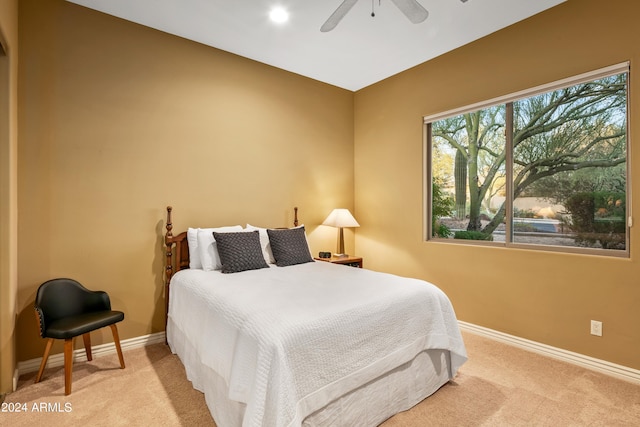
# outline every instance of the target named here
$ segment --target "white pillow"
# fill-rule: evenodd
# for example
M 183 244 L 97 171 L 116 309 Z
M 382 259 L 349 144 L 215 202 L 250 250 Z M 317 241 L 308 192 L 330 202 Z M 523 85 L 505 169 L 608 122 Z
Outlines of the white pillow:
M 272 252 L 269 239 L 266 228 L 257 227 L 250 225 L 252 224 L 247 224 L 244 230 L 247 231 L 255 231 L 255 230 L 259 231 L 260 242 L 262 250 L 262 252 L 266 262 L 270 264 L 275 264 L 275 259 Z
M 207 233 L 211 236 L 211 242 L 213 242 L 213 231 L 219 232 L 240 231 L 243 229 L 239 224 L 235 226 L 229 226 L 213 228 L 188 228 L 187 233 L 187 240 L 189 248 L 190 259 L 190 263 L 189 265 L 190 269 L 203 269 L 202 252 L 199 244 L 198 235 L 200 231 Z M 209 265 L 211 262 L 207 261 Z
M 188 228 L 187 233 L 187 239 L 189 250 L 189 260 L 190 258 L 189 267 L 191 269 L 201 269 L 202 265 L 197 247 L 197 234 L 198 228 Z

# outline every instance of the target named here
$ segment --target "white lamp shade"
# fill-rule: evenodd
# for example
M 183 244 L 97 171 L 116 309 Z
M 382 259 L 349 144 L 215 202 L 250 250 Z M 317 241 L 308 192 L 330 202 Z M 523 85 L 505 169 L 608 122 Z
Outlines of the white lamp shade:
M 342 228 L 343 227 L 358 227 L 360 226 L 348 209 L 339 208 L 333 210 L 323 223 L 325 225 Z

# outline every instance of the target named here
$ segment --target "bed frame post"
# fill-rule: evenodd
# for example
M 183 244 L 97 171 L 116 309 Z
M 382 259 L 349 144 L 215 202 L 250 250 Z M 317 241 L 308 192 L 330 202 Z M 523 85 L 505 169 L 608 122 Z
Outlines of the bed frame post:
M 294 226 L 297 227 L 298 225 L 298 207 L 294 207 Z
M 166 256 L 165 277 L 165 285 L 164 289 L 165 295 L 165 344 L 168 344 L 166 332 L 167 328 L 168 320 L 169 298 L 169 284 L 173 274 L 172 249 L 174 244 L 172 240 L 173 236 L 172 231 L 172 217 L 171 219 L 172 206 L 167 206 L 167 211 L 166 232 L 164 241 L 165 245 Z
M 173 244 L 172 240 L 173 236 L 172 231 L 172 217 L 171 219 L 172 206 L 167 206 L 167 211 L 166 232 L 164 241 L 166 249 L 166 266 L 165 271 L 166 281 L 167 285 L 170 280 L 173 273 L 172 254 L 172 250 Z

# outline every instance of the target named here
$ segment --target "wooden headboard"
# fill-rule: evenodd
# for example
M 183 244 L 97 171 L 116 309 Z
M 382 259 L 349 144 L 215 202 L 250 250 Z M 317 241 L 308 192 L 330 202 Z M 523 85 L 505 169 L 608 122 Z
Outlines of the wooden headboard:
M 167 209 L 166 231 L 164 239 L 164 244 L 166 253 L 165 276 L 165 314 L 168 314 L 169 294 L 169 287 L 172 276 L 178 271 L 189 268 L 189 248 L 187 240 L 187 231 L 180 232 L 178 235 L 174 236 L 172 231 L 173 227 L 172 222 L 172 207 L 167 205 Z M 294 226 L 298 226 L 298 208 L 294 206 Z M 165 331 L 166 329 L 166 319 L 165 317 Z

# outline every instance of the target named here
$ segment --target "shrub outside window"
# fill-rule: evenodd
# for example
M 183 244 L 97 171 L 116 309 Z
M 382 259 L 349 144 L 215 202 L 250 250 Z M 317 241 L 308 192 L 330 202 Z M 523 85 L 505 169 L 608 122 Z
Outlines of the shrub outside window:
M 461 109 L 425 118 L 426 239 L 433 240 L 472 241 L 476 243 L 628 256 L 629 242 L 628 224 L 630 216 L 628 198 L 627 127 L 628 67 L 625 63 Z

